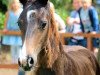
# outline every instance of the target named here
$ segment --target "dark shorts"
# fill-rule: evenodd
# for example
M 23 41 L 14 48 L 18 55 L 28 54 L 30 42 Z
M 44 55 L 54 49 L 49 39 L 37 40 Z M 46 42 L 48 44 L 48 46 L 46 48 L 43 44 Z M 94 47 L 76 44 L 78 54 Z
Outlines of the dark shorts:
M 71 38 L 68 43 L 68 45 L 79 45 L 85 47 L 87 47 L 86 40 L 86 39 L 77 40 L 72 38 Z
M 68 43 L 68 45 L 79 45 L 85 47 L 87 47 L 87 40 L 85 39 L 80 40 L 76 40 L 71 38 Z M 92 46 L 94 47 L 98 47 L 99 45 L 98 41 L 97 43 L 98 39 L 94 38 L 92 40 Z
M 96 38 L 94 38 L 92 39 L 93 47 L 98 47 L 99 46 L 98 39 Z

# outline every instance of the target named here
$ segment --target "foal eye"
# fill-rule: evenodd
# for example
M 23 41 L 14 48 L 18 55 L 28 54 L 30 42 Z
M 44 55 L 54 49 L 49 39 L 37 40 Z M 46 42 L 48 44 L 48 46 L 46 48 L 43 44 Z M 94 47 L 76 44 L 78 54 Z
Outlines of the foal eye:
M 46 21 L 41 21 L 40 24 L 40 28 L 43 29 L 44 29 L 47 23 Z
M 21 25 L 23 24 L 23 20 L 20 20 L 17 22 L 19 27 Z

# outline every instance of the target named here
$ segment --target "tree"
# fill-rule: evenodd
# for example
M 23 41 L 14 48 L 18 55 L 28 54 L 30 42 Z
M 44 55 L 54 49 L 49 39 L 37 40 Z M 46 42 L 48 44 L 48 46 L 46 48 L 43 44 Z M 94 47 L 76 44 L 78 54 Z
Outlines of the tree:
M 3 29 L 3 26 L 5 17 L 5 13 L 7 10 L 7 4 L 8 6 L 7 2 L 8 4 L 8 0 L 0 0 L 0 29 Z
M 8 0 L 0 0 L 0 9 L 1 7 L 0 12 L 5 13 L 7 10 L 7 6 Z
M 60 15 L 64 21 L 66 21 L 66 17 L 69 15 L 69 11 L 73 8 L 69 7 L 71 6 L 71 0 L 49 0 L 54 4 L 56 11 L 56 13 Z

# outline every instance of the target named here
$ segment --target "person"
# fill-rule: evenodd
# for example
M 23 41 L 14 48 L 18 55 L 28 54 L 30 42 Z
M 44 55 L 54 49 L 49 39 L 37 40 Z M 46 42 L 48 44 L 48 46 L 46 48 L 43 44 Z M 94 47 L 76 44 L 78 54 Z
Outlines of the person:
M 80 20 L 79 16 L 78 11 L 81 7 L 82 6 L 81 1 L 82 0 L 73 0 L 72 4 L 74 9 L 71 13 L 69 17 L 67 17 L 66 21 L 69 27 L 69 32 L 72 33 L 77 34 L 78 33 L 82 33 L 81 25 L 80 24 Z M 83 37 L 81 36 L 75 36 L 71 38 L 70 39 L 68 43 L 68 45 L 80 45 L 86 47 L 85 41 Z
M 4 26 L 3 32 L 7 33 L 9 30 L 12 31 L 19 31 L 19 28 L 17 23 L 18 19 L 19 16 L 22 11 L 22 9 L 20 7 L 19 1 L 17 0 L 10 0 L 9 7 L 7 8 L 9 8 L 7 12 L 6 11 L 6 16 Z M 6 35 L 8 36 L 3 36 L 3 41 L 1 42 L 5 45 L 10 45 L 11 50 L 12 62 L 13 63 L 17 63 L 18 56 L 20 48 L 21 48 L 22 42 L 21 37 L 19 36 L 14 36 L 8 35 L 10 36 Z
M 98 14 L 96 10 L 92 5 L 92 0 L 82 0 L 82 7 L 83 8 L 79 9 L 78 13 L 79 11 L 80 21 L 83 34 L 84 33 L 89 33 L 94 34 L 98 33 L 99 29 L 99 23 Z M 97 41 L 96 43 L 97 39 L 93 39 L 93 52 L 95 53 L 96 52 L 97 53 L 98 49 L 97 46 L 98 48 Z
M 5 19 L 3 32 L 6 33 L 10 30 L 11 31 L 19 31 L 20 30 L 18 25 L 17 22 L 20 15 L 22 11 L 22 8 L 20 7 L 22 7 L 19 1 L 20 0 L 9 0 L 8 11 L 6 13 L 6 18 Z M 10 45 L 11 52 L 12 62 L 14 64 L 18 62 L 19 53 L 21 49 L 22 43 L 21 36 L 18 36 L 14 35 L 16 36 L 12 35 L 6 35 L 4 36 L 3 37 L 2 44 L 6 45 Z M 23 73 L 20 69 L 19 71 L 19 75 L 24 75 L 24 71 Z
M 50 2 L 50 10 L 54 13 L 54 17 L 56 22 L 58 32 L 61 33 L 65 33 L 66 31 L 66 27 L 65 23 L 62 19 L 55 11 L 55 10 L 54 6 L 52 2 Z

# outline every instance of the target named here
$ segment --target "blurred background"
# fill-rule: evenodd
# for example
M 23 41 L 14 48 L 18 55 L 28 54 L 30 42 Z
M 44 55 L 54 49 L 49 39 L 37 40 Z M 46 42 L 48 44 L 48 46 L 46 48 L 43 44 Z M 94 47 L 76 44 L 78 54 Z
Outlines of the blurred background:
M 70 11 L 73 9 L 72 6 L 72 1 L 70 0 L 49 0 L 55 5 L 56 13 L 60 15 L 65 22 L 66 20 L 67 15 L 68 16 Z M 5 12 L 7 11 L 7 7 L 8 3 L 9 0 L 0 0 L 0 29 L 3 29 L 3 25 L 5 16 Z M 97 9 L 99 14 L 100 10 L 99 12 L 100 8 L 100 0 L 93 0 L 93 4 Z M 99 17 L 100 19 L 100 14 Z

